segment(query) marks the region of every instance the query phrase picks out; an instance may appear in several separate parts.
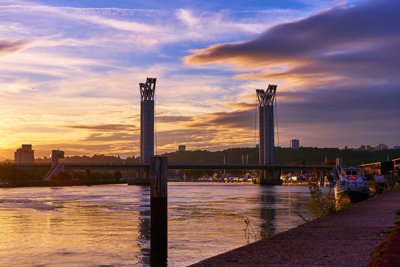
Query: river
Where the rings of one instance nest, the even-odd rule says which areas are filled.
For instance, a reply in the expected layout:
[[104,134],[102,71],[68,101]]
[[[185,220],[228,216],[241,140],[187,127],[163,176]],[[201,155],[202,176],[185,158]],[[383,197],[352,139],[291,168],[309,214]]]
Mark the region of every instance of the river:
[[[149,188],[140,186],[114,185],[98,186],[55,187],[51,188],[0,188],[0,266],[149,266],[149,231],[150,227],[149,208]],[[168,183],[169,202],[168,221],[168,266],[184,266],[255,241],[263,235],[270,236],[297,226],[304,222],[298,215],[309,216],[306,207],[310,197],[307,186],[284,186],[264,187],[255,185],[206,183]],[[248,218],[249,224],[244,223]]]

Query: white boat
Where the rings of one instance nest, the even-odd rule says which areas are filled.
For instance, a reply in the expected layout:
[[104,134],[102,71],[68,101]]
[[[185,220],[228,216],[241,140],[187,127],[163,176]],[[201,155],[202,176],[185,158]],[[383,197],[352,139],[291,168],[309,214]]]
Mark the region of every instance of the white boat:
[[338,180],[334,188],[335,194],[335,198],[338,199],[344,194],[347,194],[349,197],[351,202],[355,203],[366,199],[370,196],[370,192],[367,180],[365,178],[363,173],[361,169],[352,167],[353,168],[346,168],[340,169],[339,166],[337,170],[338,172]]

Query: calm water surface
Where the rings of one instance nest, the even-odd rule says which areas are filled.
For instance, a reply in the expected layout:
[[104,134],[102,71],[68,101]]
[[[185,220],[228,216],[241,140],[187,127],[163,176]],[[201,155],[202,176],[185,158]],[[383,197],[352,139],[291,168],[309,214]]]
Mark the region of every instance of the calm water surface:
[[[149,266],[149,221],[149,187],[118,185],[105,185],[107,186],[40,188],[26,188],[0,189],[0,266]],[[262,232],[272,235],[297,226],[304,222],[297,214],[308,215],[306,205],[309,199],[308,187],[299,186],[287,186],[265,187],[253,185],[189,183],[169,183],[169,245],[168,260],[169,266],[184,266],[232,249],[247,244],[244,230],[246,226],[245,217],[250,219],[250,241],[255,241]]]

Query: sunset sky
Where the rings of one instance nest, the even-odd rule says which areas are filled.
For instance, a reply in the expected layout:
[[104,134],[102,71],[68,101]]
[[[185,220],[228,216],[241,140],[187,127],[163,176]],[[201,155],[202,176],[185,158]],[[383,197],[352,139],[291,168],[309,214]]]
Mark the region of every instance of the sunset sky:
[[400,144],[400,0],[358,0],[348,1],[308,0],[274,0],[266,1],[244,0],[218,1],[199,0],[155,1],[131,0],[40,0],[34,1],[12,0],[0,0],[0,159],[11,158],[13,151],[23,143],[32,144],[37,157],[48,155],[51,149],[64,149],[67,155],[118,154],[124,157],[139,154],[139,119],[140,97],[138,83],[145,81],[146,77],[157,77],[156,102],[156,141],[158,153],[176,150],[179,144],[186,144],[189,150],[199,149],[218,150],[231,147],[252,147],[257,143],[255,124],[256,118],[256,89],[264,89],[270,84],[278,84],[277,99],[278,136],[275,145],[288,146],[290,139],[299,138],[302,146],[336,147],[385,144],[392,146]]

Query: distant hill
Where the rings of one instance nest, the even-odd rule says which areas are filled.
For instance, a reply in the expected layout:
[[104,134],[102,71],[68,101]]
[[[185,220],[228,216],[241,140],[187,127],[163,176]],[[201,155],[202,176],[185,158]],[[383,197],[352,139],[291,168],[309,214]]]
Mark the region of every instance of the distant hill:
[[[330,164],[334,163],[336,157],[342,157],[346,166],[355,166],[360,164],[388,160],[386,159],[400,158],[400,150],[389,149],[389,150],[374,151],[351,149],[325,148],[307,147],[302,147],[298,149],[284,148],[278,147],[275,149],[276,163],[289,164],[322,164],[326,158]],[[224,157],[226,164],[241,164],[242,162],[252,164],[258,164],[258,149],[254,148],[234,148],[213,152],[204,150],[186,151],[179,151],[167,153],[160,155],[167,157],[170,163],[220,164],[224,164]],[[114,156],[95,155],[91,157],[85,156],[80,156],[66,157],[64,162],[69,163],[140,163],[140,157],[130,157],[126,159],[122,159]],[[43,159],[35,159],[37,163],[51,162],[49,158]]]
[[[330,163],[334,163],[337,157],[342,157],[346,166],[353,166],[365,163],[381,161],[400,157],[400,150],[392,150],[373,151],[350,149],[327,148],[303,147],[298,149],[284,148],[278,147],[275,149],[276,163],[289,164],[322,164],[327,159]],[[248,157],[248,164],[254,164],[258,163],[258,149],[252,148],[234,148],[216,152],[204,151],[178,151],[161,155],[168,157],[169,162],[174,163],[223,163],[225,158],[226,164],[242,164],[242,157],[245,163]]]
[[[102,163],[106,164],[113,163],[113,164],[118,163],[139,163],[141,158],[137,157],[129,157],[125,159],[121,159],[120,157],[101,155],[96,154],[90,157],[88,156],[77,156],[65,157],[64,162],[67,163],[81,163],[85,164],[96,163],[100,164]],[[49,158],[37,158],[36,160],[35,158],[35,163],[50,163],[51,159]]]

